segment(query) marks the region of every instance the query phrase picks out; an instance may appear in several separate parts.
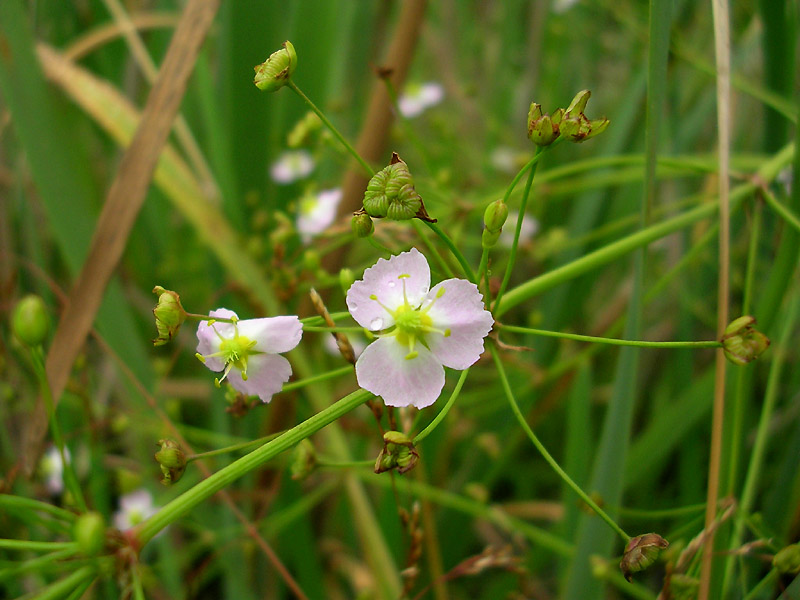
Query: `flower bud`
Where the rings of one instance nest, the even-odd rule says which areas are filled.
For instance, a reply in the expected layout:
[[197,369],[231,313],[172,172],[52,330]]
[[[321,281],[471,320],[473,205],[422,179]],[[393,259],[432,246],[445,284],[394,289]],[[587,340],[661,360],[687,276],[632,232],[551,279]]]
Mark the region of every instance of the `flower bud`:
[[102,515],[96,512],[88,512],[79,516],[74,525],[73,530],[73,537],[83,555],[90,557],[99,554],[105,545],[105,523]]
[[560,126],[560,132],[561,136],[572,141],[577,143],[585,141],[600,134],[608,128],[610,122],[607,118],[603,118],[595,120],[589,120],[584,113],[585,108],[591,94],[590,90],[583,90],[575,96],[564,114],[563,120]]
[[297,63],[297,56],[293,46],[289,41],[283,42],[283,48],[271,54],[267,60],[254,68],[256,74],[254,80],[255,86],[264,91],[273,92],[278,90],[284,86],[296,69]]
[[800,571],[800,544],[793,544],[782,549],[773,556],[772,565],[780,574],[797,575]]
[[504,224],[508,216],[508,206],[500,199],[491,203],[484,212],[484,223],[485,227],[482,236],[482,244],[484,248],[491,248],[497,243]]
[[14,307],[11,324],[13,333],[20,341],[29,346],[39,346],[44,342],[49,330],[49,318],[45,304],[41,297],[32,294],[24,297]]
[[353,213],[351,224],[351,228],[357,238],[362,238],[369,237],[374,232],[374,225],[369,214],[362,209]]
[[302,480],[306,478],[315,470],[317,463],[315,448],[307,438],[301,441],[293,450],[292,459],[290,468],[292,480]]
[[729,324],[720,340],[722,344],[724,353],[727,359],[736,365],[743,366],[759,357],[770,346],[770,341],[764,334],[752,327],[757,321],[751,316],[742,316]]
[[345,267],[340,270],[339,275],[339,282],[342,290],[345,295],[351,286],[355,281],[355,276],[352,269]]
[[654,533],[649,533],[643,535],[634,537],[627,543],[623,557],[620,563],[620,568],[627,581],[632,581],[632,575],[647,568],[655,562],[663,550],[670,545],[664,538]]
[[559,136],[559,130],[564,111],[560,108],[551,115],[542,113],[541,106],[536,103],[532,103],[529,110],[527,123],[529,139],[539,146],[547,146],[554,142]]
[[322,122],[315,112],[309,110],[304,117],[297,122],[287,135],[287,144],[289,148],[295,149],[309,144],[314,133],[321,129]]
[[153,310],[155,317],[158,336],[153,342],[154,346],[164,345],[175,336],[186,318],[187,314],[181,304],[179,296],[175,291],[167,290],[160,286],[155,286],[152,292],[159,295],[158,304]]
[[408,220],[416,217],[429,222],[437,221],[430,218],[425,210],[421,196],[416,192],[411,174],[406,164],[397,154],[393,152],[391,163],[372,177],[367,186],[363,202],[363,208],[369,216],[376,218],[386,218],[394,220]]
[[384,442],[384,446],[376,461],[374,472],[380,473],[394,469],[400,474],[407,472],[414,468],[419,460],[419,456],[415,448],[411,439],[403,433],[396,431],[388,431],[383,435]]
[[171,439],[162,439],[156,444],[161,448],[154,456],[160,466],[163,476],[161,483],[168,486],[179,481],[185,471],[187,462],[186,457],[179,444]]

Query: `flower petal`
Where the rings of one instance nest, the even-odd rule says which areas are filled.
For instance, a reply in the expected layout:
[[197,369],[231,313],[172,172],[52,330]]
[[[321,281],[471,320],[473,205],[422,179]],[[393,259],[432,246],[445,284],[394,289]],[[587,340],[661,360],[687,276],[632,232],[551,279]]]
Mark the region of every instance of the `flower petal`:
[[[198,354],[205,356],[218,352],[220,348],[221,338],[232,338],[234,329],[232,323],[219,322],[209,325],[207,321],[201,321],[198,326],[197,333],[198,342],[197,351]],[[221,371],[224,367],[224,362],[220,359],[216,357],[206,358],[204,363],[211,371]],[[236,313],[224,308],[220,308],[209,312],[210,317],[228,318],[228,319],[237,317]]]
[[300,341],[302,334],[302,326],[297,316],[280,316],[273,317],[243,320],[238,322],[237,326],[240,335],[257,342],[254,349],[261,352],[275,354],[289,351],[296,347]]
[[[429,334],[426,338],[427,345],[438,360],[446,367],[463,370],[475,363],[483,352],[483,340],[492,328],[494,320],[490,312],[484,308],[481,294],[475,284],[461,279],[450,279],[437,284],[429,293],[423,306],[433,303],[427,313],[436,328],[450,331],[450,335],[446,337],[438,334]],[[440,289],[446,290],[441,297],[435,298]]]
[[282,388],[284,383],[289,380],[292,372],[291,366],[287,359],[277,354],[259,354],[249,357],[247,371],[248,378],[245,382],[241,376],[241,371],[235,368],[230,370],[227,379],[236,390],[247,395],[257,395],[265,403],[269,402],[274,394],[279,392]]
[[440,394],[445,382],[444,369],[436,358],[423,346],[417,345],[418,356],[410,360],[405,359],[409,349],[398,343],[393,335],[379,339],[368,346],[356,362],[356,374],[359,385],[374,394],[382,396],[386,406],[414,406],[424,408],[434,403]]
[[[352,316],[362,326],[375,332],[394,325],[394,318],[380,305],[382,304],[393,311],[404,304],[403,289],[410,305],[415,308],[422,302],[430,286],[430,270],[426,259],[415,247],[411,250],[392,257],[387,260],[382,258],[364,272],[363,279],[355,282],[348,290],[346,299],[348,308]],[[369,298],[373,294],[378,297],[378,301]],[[400,280],[399,275],[409,275]]]

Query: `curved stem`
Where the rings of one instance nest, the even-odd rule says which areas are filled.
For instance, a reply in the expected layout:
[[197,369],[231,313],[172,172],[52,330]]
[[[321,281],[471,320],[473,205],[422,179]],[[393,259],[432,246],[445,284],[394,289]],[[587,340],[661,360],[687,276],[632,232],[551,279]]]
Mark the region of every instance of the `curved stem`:
[[599,507],[561,467],[547,450],[527,423],[515,399],[498,352],[494,344],[490,342],[489,349],[496,366],[501,383],[512,410],[515,416],[528,437],[545,460],[561,479],[614,531],[627,543],[631,538],[603,509]]
[[499,327],[505,330],[520,333],[565,339],[621,346],[628,346],[662,348],[713,348],[723,346],[719,341],[665,341],[661,342],[655,341],[626,340],[567,333],[516,326],[505,325],[498,323]]
[[413,440],[414,444],[418,444],[428,436],[440,424],[451,408],[459,395],[469,373],[469,369],[465,369],[461,374],[456,386],[446,404],[426,428],[417,435]]
[[[532,184],[538,164],[538,159],[542,156],[545,151],[543,147],[537,147],[536,153],[530,164],[530,169],[520,206],[516,224],[515,233],[501,286],[496,298],[494,305],[499,306],[502,298],[506,290],[515,264],[518,247],[519,239]],[[506,194],[510,194],[511,186]]]
[[458,261],[464,271],[465,274],[471,282],[476,283],[475,275],[471,267],[463,255],[450,238],[440,229],[436,223],[425,221],[425,223],[447,246],[453,255]]
[[299,88],[290,78],[286,85],[302,98],[306,103],[317,115],[337,139],[357,161],[360,165],[366,176],[370,178],[374,175],[374,171],[355,149],[343,136],[327,118],[324,114]]

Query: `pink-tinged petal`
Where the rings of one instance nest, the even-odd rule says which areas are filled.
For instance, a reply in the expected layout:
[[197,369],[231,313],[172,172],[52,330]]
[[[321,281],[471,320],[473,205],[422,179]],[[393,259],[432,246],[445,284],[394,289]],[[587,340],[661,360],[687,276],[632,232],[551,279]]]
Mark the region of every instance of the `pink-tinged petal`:
[[[209,325],[207,321],[201,321],[198,326],[197,333],[198,342],[197,353],[206,356],[218,352],[220,347],[221,338],[228,338],[233,336],[233,326],[231,323],[219,322]],[[224,367],[224,363],[220,358],[213,357],[206,359],[204,364],[212,371],[221,371]],[[210,312],[209,317],[226,318],[235,318],[238,316],[234,312],[224,308],[220,308]]]
[[290,351],[297,346],[302,336],[302,325],[297,316],[280,316],[265,318],[251,319],[239,321],[237,325],[239,334],[249,339],[257,342],[253,349],[262,352],[274,354]]
[[[448,337],[434,333],[428,334],[425,340],[431,351],[444,366],[455,369],[463,370],[475,363],[483,352],[484,347],[483,340],[492,328],[493,320],[491,313],[484,308],[482,297],[475,284],[461,279],[450,279],[437,284],[429,293],[423,308],[433,301],[433,304],[427,313],[436,328],[451,331]],[[444,289],[444,294],[437,299],[440,289]]]
[[276,354],[260,354],[249,357],[247,368],[248,379],[244,381],[241,376],[241,371],[235,368],[231,369],[227,378],[230,384],[238,391],[247,395],[257,395],[265,403],[269,402],[274,394],[278,393],[282,388],[284,383],[288,381],[292,372],[290,363],[283,357]]
[[[422,302],[430,286],[430,270],[426,259],[417,249],[413,249],[387,259],[380,258],[376,264],[365,271],[362,280],[357,281],[349,288],[346,298],[348,309],[353,317],[361,326],[376,332],[394,325],[394,319],[380,304],[394,311],[405,303],[403,292],[405,285],[405,294],[409,304],[415,308]],[[377,296],[378,301],[371,299],[371,295]],[[400,280],[400,275],[409,275]]]
[[405,358],[409,351],[407,347],[402,346],[391,336],[378,339],[367,347],[356,362],[356,376],[360,387],[382,397],[386,405],[399,407],[412,405],[418,408],[424,408],[434,403],[440,394],[445,382],[444,369],[436,358],[423,346],[417,345],[418,356],[410,361]]

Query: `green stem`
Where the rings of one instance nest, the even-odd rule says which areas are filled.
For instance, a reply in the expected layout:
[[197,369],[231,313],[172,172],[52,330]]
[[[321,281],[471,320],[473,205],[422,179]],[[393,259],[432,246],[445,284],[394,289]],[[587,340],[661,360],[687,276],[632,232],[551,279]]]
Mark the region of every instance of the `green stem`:
[[499,327],[505,330],[513,332],[550,337],[606,344],[610,345],[661,348],[713,348],[723,346],[719,341],[664,341],[663,342],[651,341],[625,340],[559,332],[525,327],[505,325],[498,323]]
[[92,579],[97,575],[93,566],[85,566],[75,571],[70,575],[49,586],[40,592],[31,597],[30,600],[64,600],[68,595],[72,591],[77,587],[82,585],[88,580]]
[[204,459],[219,455],[226,454],[260,446],[274,439],[282,433],[277,433],[257,439],[205,452],[199,453],[186,457],[187,464],[190,462],[200,459]]
[[356,326],[335,327],[321,326],[310,326],[304,325],[303,330],[305,332],[326,332],[328,333],[343,332],[364,333],[364,328]]
[[77,553],[77,546],[74,547],[56,551],[33,559],[27,559],[21,564],[0,569],[0,581],[5,581],[12,577],[16,579],[22,574],[39,572],[47,566],[71,557]]
[[[336,378],[353,372],[353,365],[347,365],[337,369],[318,375],[305,378],[301,380],[285,384],[282,389],[282,392],[298,389],[323,381]],[[363,332],[363,328],[359,330]]]
[[380,252],[386,254],[390,257],[394,254],[392,250],[381,244],[376,240],[375,240],[373,235],[369,235],[371,236],[366,237],[367,242],[375,248]]
[[342,461],[325,459],[319,458],[316,463],[318,467],[325,468],[356,468],[371,467],[375,465],[375,460]]
[[[494,306],[500,306],[500,302],[507,288],[515,264],[519,240],[526,211],[527,203],[529,198],[533,180],[538,166],[538,160],[544,153],[544,147],[537,147],[536,153],[531,163],[530,169],[520,206],[515,229],[515,234],[512,243],[507,264],[500,289],[495,300]],[[487,298],[487,303],[489,302],[489,298]],[[511,188],[509,188],[508,195]]]
[[368,179],[375,175],[373,170],[369,165],[359,154],[355,149],[342,135],[323,113],[299,88],[291,78],[286,85],[302,98],[305,102],[317,115],[338,140],[356,160],[359,163]]
[[582,489],[560,466],[543,445],[527,423],[521,411],[513,394],[497,349],[493,343],[489,343],[489,349],[497,369],[501,383],[512,410],[519,423],[531,441],[549,465],[564,482],[615,532],[627,543],[631,538],[616,522],[585,493]]
[[304,439],[362,404],[373,395],[360,388],[280,436],[230,464],[194,486],[172,501],[147,520],[133,528],[129,535],[142,547],[164,528],[181,517],[197,505],[245,474],[253,470],[282,452],[289,449]]
[[459,395],[469,373],[469,367],[462,372],[456,385],[451,395],[446,404],[426,428],[417,435],[413,440],[414,444],[418,444],[434,431],[436,427],[440,424],[451,408]]
[[485,277],[484,286],[485,284],[484,298],[486,303],[490,302],[490,285],[488,267],[489,248],[483,247],[482,253],[477,275],[478,282],[476,283],[480,289],[481,280]]
[[[307,324],[325,323],[325,319],[320,316],[309,316],[299,320],[304,326]],[[336,312],[329,315],[333,321],[336,321],[350,316],[350,313],[347,311],[343,311],[339,312]]]
[[0,549],[45,552],[71,549],[77,552],[77,546],[75,542],[51,542],[9,539],[0,539]]
[[425,223],[445,244],[449,249],[453,255],[458,261],[468,279],[474,283],[477,283],[473,270],[463,255],[450,238],[440,229],[436,223],[425,221]]
[[54,442],[59,452],[63,468],[63,478],[65,486],[72,495],[75,502],[81,512],[87,512],[87,506],[74,471],[72,463],[66,456],[64,442],[56,416],[55,407],[49,382],[47,376],[43,351],[41,347],[31,348],[32,361],[40,387],[40,391],[47,411]]
[[800,232],[800,219],[787,207],[780,203],[774,195],[765,187],[761,191],[763,197],[769,206],[774,209],[776,213],[784,219],[787,223]]
[[413,219],[411,220],[417,234],[428,251],[428,255],[434,258],[445,277],[446,278],[453,278],[454,274],[449,264],[445,261],[429,238],[425,235],[420,221]]
[[6,494],[0,494],[0,507],[15,508],[45,512],[55,517],[69,522],[73,522],[77,519],[77,515],[65,509],[46,503],[24,497]]
[[[781,338],[774,351],[774,355],[768,378],[764,396],[764,400],[749,464],[738,510],[740,517],[737,521],[729,545],[730,549],[738,548],[741,542],[744,526],[742,516],[748,516],[756,496],[758,482],[760,478],[766,449],[770,436],[770,426],[780,387],[780,379],[789,348],[789,339],[793,331],[800,303],[800,295],[796,295],[790,302],[783,325]],[[723,592],[727,594],[733,575],[733,561],[729,561],[726,565],[723,587]]]
[[[718,202],[709,202],[685,213],[648,227],[575,260],[532,279],[509,291],[505,296],[502,303],[495,302],[493,313],[496,319],[512,308],[549,289],[610,262],[636,249],[699,221],[713,216],[718,211]],[[760,168],[757,174],[759,180],[771,181],[783,167],[791,161],[794,151],[794,144],[788,144]],[[755,183],[749,182],[737,187],[730,195],[731,210],[738,206],[743,199],[751,195],[756,188]]]

